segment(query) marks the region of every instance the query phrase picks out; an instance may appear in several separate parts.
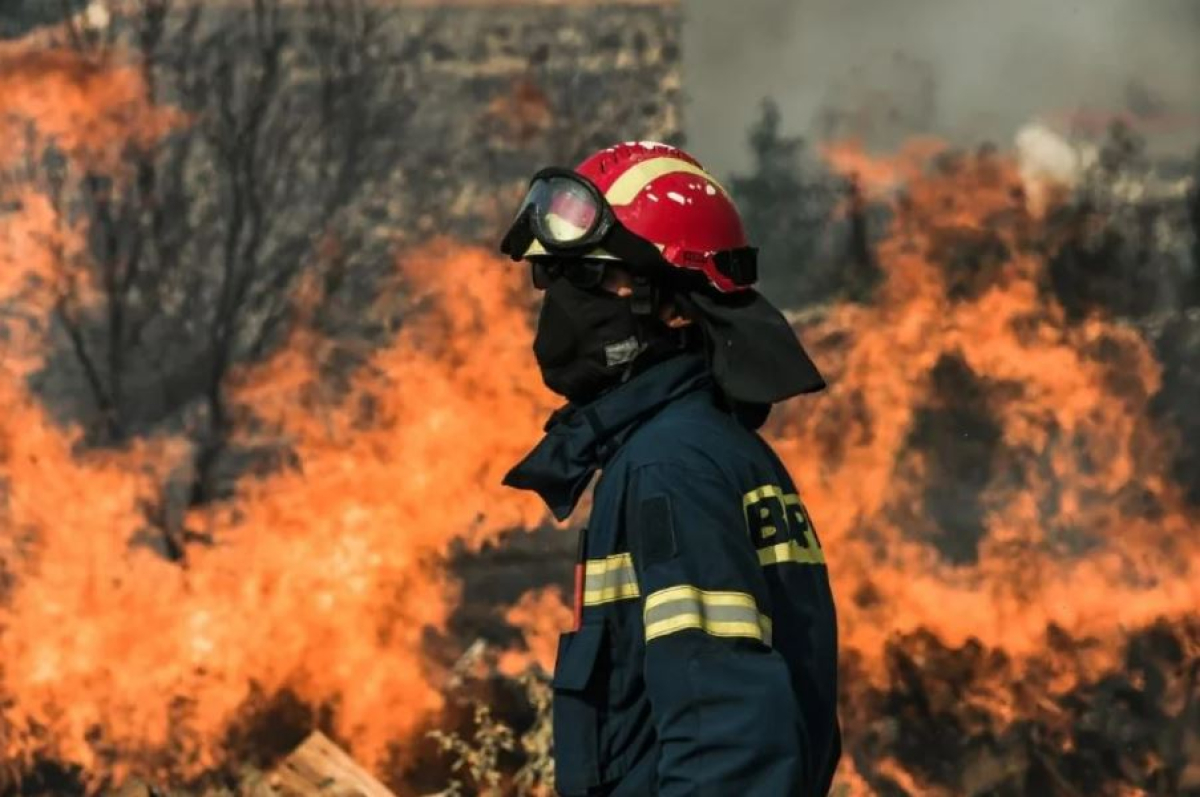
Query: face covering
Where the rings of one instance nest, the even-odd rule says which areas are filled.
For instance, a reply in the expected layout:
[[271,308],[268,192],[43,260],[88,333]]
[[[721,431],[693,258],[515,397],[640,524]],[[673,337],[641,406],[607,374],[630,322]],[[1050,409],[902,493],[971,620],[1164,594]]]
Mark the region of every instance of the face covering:
[[557,279],[549,285],[544,294],[533,350],[547,387],[575,404],[587,404],[606,389],[620,383],[643,348],[639,338],[637,320],[627,299],[605,291],[578,288],[565,279]]

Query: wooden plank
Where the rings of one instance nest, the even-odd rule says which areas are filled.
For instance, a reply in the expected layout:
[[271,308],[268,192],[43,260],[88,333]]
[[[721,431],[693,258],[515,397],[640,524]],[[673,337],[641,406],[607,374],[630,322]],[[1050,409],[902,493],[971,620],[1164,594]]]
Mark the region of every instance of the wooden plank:
[[381,784],[328,738],[318,731],[313,733],[266,777],[264,795],[277,795],[281,797],[396,797],[393,793]]

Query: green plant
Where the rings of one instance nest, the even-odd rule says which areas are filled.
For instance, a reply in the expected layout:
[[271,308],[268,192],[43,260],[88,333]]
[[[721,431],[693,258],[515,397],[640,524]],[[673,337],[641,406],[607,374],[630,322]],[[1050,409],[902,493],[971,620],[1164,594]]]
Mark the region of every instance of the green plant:
[[443,797],[459,797],[467,785],[474,787],[470,793],[490,797],[499,797],[503,776],[499,765],[501,753],[514,751],[515,735],[511,727],[493,717],[489,706],[476,702],[474,716],[474,726],[468,739],[454,732],[432,731],[428,735],[436,741],[442,752],[450,754],[453,758],[451,768],[453,772],[463,774],[469,779],[469,784],[454,778],[443,793]]
[[553,761],[551,709],[552,693],[548,677],[539,669],[530,669],[518,678],[534,711],[535,717],[533,724],[520,738],[520,744],[525,757],[525,762],[515,775],[514,781],[519,795],[531,797],[543,797],[553,794],[554,772]]

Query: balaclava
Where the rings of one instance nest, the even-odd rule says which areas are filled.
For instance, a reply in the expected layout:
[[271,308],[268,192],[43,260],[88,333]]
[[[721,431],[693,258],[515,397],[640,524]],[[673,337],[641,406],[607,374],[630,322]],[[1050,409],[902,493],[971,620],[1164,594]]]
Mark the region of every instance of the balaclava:
[[634,313],[630,300],[599,288],[589,289],[575,286],[568,279],[556,279],[545,289],[533,349],[547,387],[575,404],[588,404],[604,392],[628,379],[633,373],[684,348],[687,338],[660,321],[656,316],[639,316]]

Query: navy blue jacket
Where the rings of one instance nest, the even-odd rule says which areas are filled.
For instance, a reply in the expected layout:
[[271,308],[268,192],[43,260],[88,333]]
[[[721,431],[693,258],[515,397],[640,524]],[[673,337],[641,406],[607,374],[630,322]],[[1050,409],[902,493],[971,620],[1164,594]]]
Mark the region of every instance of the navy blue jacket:
[[598,470],[592,515],[583,539],[577,581],[577,628],[561,637],[553,681],[554,752],[557,789],[561,795],[771,797],[826,795],[840,754],[840,735],[836,713],[837,624],[822,548],[789,475],[767,444],[726,410],[701,357],[689,354],[659,363],[584,408],[571,408],[550,421],[545,439],[505,479],[509,485],[538,491],[558,518],[567,517]]

